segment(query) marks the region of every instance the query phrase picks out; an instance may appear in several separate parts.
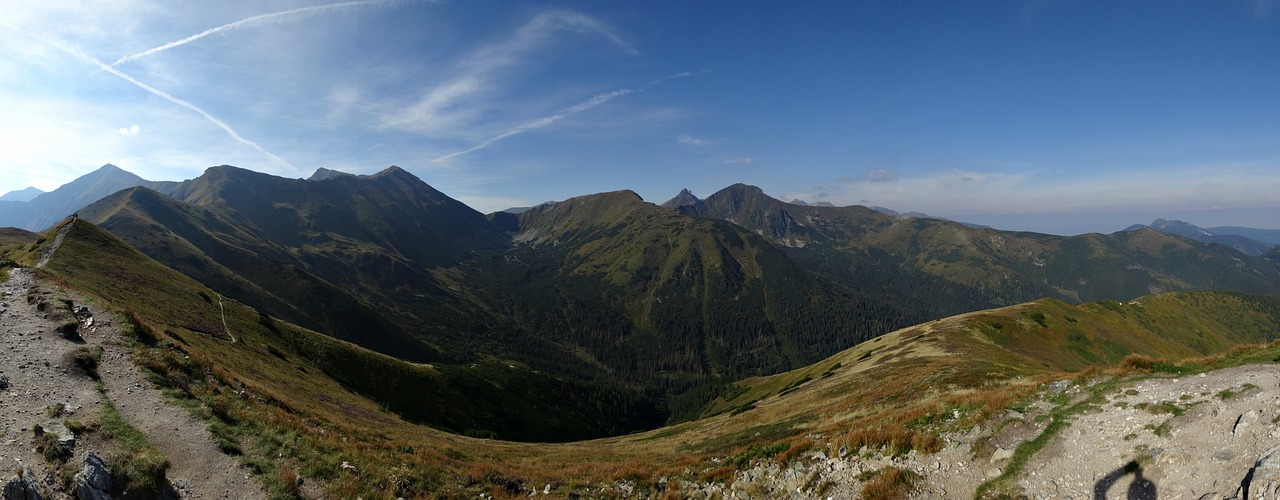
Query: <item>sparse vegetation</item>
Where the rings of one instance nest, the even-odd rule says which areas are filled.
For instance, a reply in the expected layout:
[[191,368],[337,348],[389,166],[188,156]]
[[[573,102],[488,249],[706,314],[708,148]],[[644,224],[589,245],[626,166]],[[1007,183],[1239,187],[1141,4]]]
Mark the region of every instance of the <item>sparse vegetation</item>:
[[858,478],[865,482],[861,491],[861,498],[868,500],[896,500],[906,498],[916,483],[921,479],[919,475],[909,471],[895,467],[891,467],[865,474]]
[[108,465],[113,474],[121,483],[120,487],[129,497],[146,498],[158,496],[166,483],[165,475],[170,463],[156,448],[147,441],[144,435],[126,421],[118,412],[104,391],[102,395],[102,409],[100,419],[100,428],[103,435],[120,446],[120,451],[108,458]]
[[98,370],[102,352],[102,348],[98,346],[79,346],[67,352],[63,358],[63,363],[68,366],[74,367],[79,373],[94,380],[98,380],[100,378]]

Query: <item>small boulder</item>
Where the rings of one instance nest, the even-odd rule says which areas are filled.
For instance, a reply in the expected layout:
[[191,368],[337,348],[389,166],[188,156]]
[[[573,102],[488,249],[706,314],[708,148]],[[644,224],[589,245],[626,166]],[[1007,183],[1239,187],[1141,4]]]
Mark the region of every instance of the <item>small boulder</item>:
[[73,477],[76,499],[81,500],[110,500],[111,476],[104,461],[92,451],[86,454],[84,468]]
[[35,425],[34,430],[35,437],[47,433],[53,435],[59,442],[68,448],[73,448],[75,444],[75,435],[61,422],[55,420],[51,420]]
[[5,390],[10,387],[10,383],[9,378],[5,375],[0,375],[0,390]]
[[1060,393],[1065,391],[1070,388],[1073,384],[1071,380],[1060,380],[1054,382],[1049,385],[1049,392],[1054,393]]
[[997,448],[997,449],[993,454],[990,460],[990,463],[995,463],[1003,460],[1007,460],[1013,457],[1014,453],[1014,449]]

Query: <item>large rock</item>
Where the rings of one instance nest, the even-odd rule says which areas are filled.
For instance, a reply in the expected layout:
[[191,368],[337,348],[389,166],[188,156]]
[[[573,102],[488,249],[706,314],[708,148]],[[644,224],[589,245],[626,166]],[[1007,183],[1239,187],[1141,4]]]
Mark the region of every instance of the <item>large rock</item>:
[[1254,499],[1280,499],[1280,444],[1265,452],[1257,459],[1248,479],[1247,490],[1245,498]]
[[111,476],[104,461],[93,452],[87,452],[85,459],[85,464],[83,470],[75,475],[73,480],[76,498],[80,500],[110,500]]
[[13,477],[4,483],[2,497],[3,500],[41,500],[42,498],[40,491],[36,482],[34,472],[28,467],[22,475]]

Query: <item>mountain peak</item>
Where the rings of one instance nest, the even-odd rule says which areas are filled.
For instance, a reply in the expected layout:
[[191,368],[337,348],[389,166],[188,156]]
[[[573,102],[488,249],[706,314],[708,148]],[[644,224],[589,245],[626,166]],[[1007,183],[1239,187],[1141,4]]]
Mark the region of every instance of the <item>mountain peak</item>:
[[397,165],[392,165],[377,173],[372,175],[371,177],[378,177],[392,175],[399,175],[404,174],[413,175]]
[[322,167],[320,167],[306,180],[311,181],[318,181],[347,176],[351,176],[352,174]]
[[667,208],[676,208],[695,205],[702,202],[686,188],[681,190],[675,197],[661,204],[662,207]]
[[27,202],[44,193],[44,191],[34,187],[28,187],[24,189],[12,191],[0,196],[0,201],[6,201]]

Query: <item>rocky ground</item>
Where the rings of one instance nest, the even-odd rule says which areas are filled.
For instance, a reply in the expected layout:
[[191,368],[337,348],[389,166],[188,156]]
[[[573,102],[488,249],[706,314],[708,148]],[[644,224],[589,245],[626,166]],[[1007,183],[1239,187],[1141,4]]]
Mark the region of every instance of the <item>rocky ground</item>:
[[[1251,365],[1180,378],[1151,378],[1118,385],[1103,391],[1104,400],[1070,417],[1068,426],[1056,433],[1012,481],[1015,494],[1036,499],[1126,498],[1131,499],[1280,499],[1280,365]],[[1019,445],[1040,435],[1050,423],[1049,412],[1082,401],[1097,388],[1062,382],[1044,388],[1039,399],[1020,412],[1012,412],[985,425],[947,435],[948,444],[939,453],[886,457],[866,452],[817,452],[784,468],[773,463],[741,471],[731,484],[686,484],[682,489],[687,496],[741,498],[856,498],[870,475],[894,466],[919,476],[909,496],[917,498],[972,498],[979,485],[1004,473]]]
[[11,270],[9,279],[0,286],[0,410],[0,476],[2,482],[15,470],[35,480],[45,498],[73,498],[64,479],[81,470],[90,453],[106,457],[115,451],[113,443],[91,430],[75,437],[73,457],[60,467],[50,463],[38,449],[34,429],[48,421],[93,423],[101,412],[102,396],[93,380],[76,371],[67,354],[82,346],[102,348],[99,371],[106,396],[110,398],[121,415],[169,459],[170,496],[184,498],[267,498],[261,487],[235,459],[220,452],[202,424],[183,409],[170,404],[162,393],[147,382],[135,365],[129,361],[126,347],[114,322],[81,298],[58,291],[59,297],[70,299],[76,308],[88,307],[80,322],[80,339],[69,340],[55,330],[58,325],[50,321],[48,309],[41,311],[27,299],[28,292],[35,284],[31,270]]

